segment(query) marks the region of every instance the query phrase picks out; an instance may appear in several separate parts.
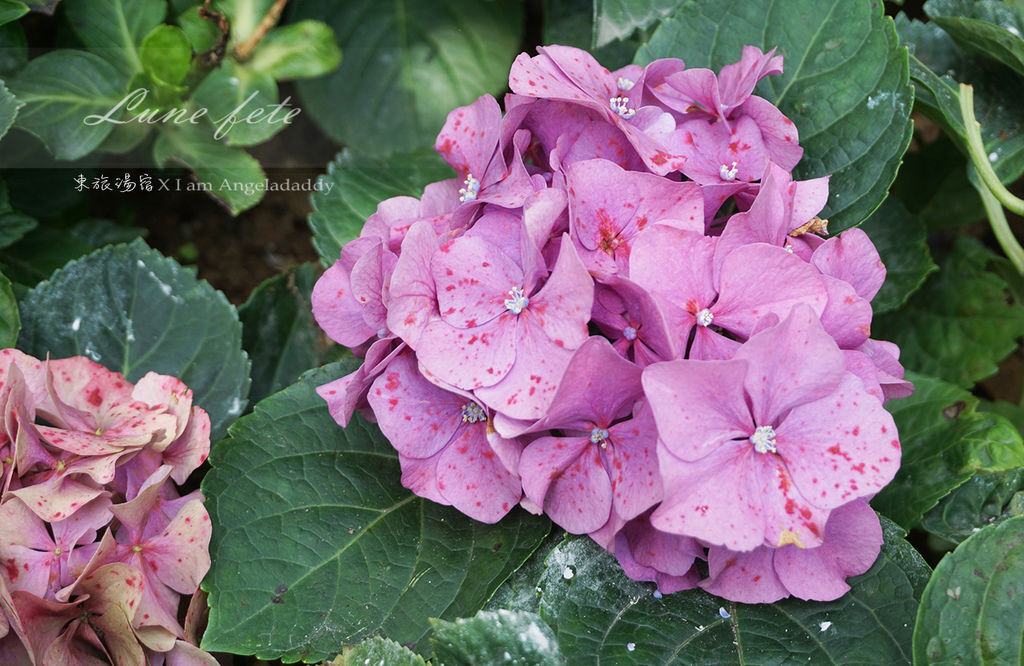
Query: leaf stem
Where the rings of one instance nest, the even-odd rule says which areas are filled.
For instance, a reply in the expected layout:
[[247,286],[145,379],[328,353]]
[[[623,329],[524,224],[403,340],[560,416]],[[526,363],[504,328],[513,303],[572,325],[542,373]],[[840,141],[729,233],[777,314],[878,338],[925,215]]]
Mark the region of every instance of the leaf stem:
[[1024,275],[1024,250],[1017,241],[1010,228],[1002,206],[999,201],[987,187],[982,186],[978,188],[980,196],[992,229],[996,238],[1004,252],[1019,274]]
[[973,86],[961,83],[959,89],[959,102],[964,124],[965,135],[969,157],[980,179],[977,187],[991,227],[996,238],[1004,252],[1019,273],[1024,275],[1024,250],[1015,237],[1008,223],[1003,207],[1019,215],[1024,215],[1024,200],[1019,199],[1006,189],[992,168],[981,137],[980,124],[975,118],[973,102]]
[[278,22],[288,0],[275,0],[274,4],[272,5],[251,35],[234,48],[234,54],[237,60],[241,62],[247,61],[251,56],[254,49],[266,35]]
[[985,150],[980,131],[980,123],[975,119],[973,100],[973,86],[961,83],[959,90],[959,96],[960,108],[963,119],[969,155],[983,183],[1000,203],[1012,212],[1018,215],[1024,215],[1024,200],[1018,198],[1006,189],[994,171]]

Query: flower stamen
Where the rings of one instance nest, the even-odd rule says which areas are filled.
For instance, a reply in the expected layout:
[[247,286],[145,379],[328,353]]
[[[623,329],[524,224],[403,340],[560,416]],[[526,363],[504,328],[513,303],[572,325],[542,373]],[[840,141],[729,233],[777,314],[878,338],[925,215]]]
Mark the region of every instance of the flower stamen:
[[591,443],[598,444],[603,448],[607,448],[607,441],[609,438],[609,433],[607,429],[596,427],[591,430],[590,439]]
[[731,164],[731,168],[723,164],[720,167],[720,176],[722,180],[729,182],[733,181],[736,179],[738,171],[737,162],[733,161]]
[[467,174],[463,187],[459,189],[460,198],[460,202],[476,201],[482,183],[471,174]]
[[505,299],[504,306],[515,315],[520,314],[529,304],[529,298],[524,293],[522,288],[519,287],[515,287],[509,291],[511,298]]
[[629,101],[629,97],[618,97],[610,98],[609,103],[611,109],[624,119],[628,120],[634,116],[637,110],[628,107]]
[[710,326],[714,318],[713,313],[709,309],[705,308],[700,311],[696,314],[696,322],[700,325],[706,327]]
[[464,423],[475,423],[482,422],[487,420],[487,415],[483,408],[474,402],[469,402],[462,406],[461,414],[461,418]]
[[762,454],[769,453],[776,453],[776,434],[774,430],[771,426],[758,426],[748,440],[753,444],[755,452]]

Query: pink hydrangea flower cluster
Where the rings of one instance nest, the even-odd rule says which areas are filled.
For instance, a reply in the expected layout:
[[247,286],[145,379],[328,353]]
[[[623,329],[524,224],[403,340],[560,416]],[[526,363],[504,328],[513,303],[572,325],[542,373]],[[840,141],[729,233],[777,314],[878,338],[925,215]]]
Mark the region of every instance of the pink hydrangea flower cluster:
[[176,488],[208,457],[211,421],[205,411],[193,404],[192,391],[176,378],[150,372],[135,384],[84,357],[42,361],[12,349],[0,350],[0,585],[0,663],[14,665],[136,663],[182,665],[218,663],[186,639],[187,631],[178,621],[181,596],[194,594],[209,567],[210,520],[198,491],[180,497]]
[[747,46],[740,61],[716,73],[669,59],[610,72],[582,50],[552,45],[516,58],[503,111],[490,95],[451,112],[434,146],[458,177],[426,186],[422,198],[398,197],[384,201],[315,286],[313,312],[327,334],[366,358],[357,372],[319,388],[335,419],[344,426],[356,409],[378,424],[398,453],[405,487],[484,522],[498,521],[516,504],[547,515],[570,533],[587,534],[616,555],[629,577],[656,581],[662,593],[699,586],[740,602],[770,602],[789,595],[832,600],[847,591],[846,577],[865,571],[879,554],[880,523],[866,501],[894,477],[901,456],[897,432],[882,402],[911,392],[893,344],[870,339],[871,302],[886,272],[870,239],[857,228],[827,239],[827,223],[817,217],[828,197],[828,178],[794,181],[790,173],[802,155],[795,126],[771,103],[751,93],[761,77],[782,72],[782,57]]

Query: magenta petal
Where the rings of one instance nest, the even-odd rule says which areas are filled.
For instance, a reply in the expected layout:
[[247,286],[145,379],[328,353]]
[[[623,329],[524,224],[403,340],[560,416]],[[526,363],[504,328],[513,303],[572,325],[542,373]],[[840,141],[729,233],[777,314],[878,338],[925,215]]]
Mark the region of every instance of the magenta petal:
[[723,545],[737,551],[750,550],[764,543],[764,533],[759,481],[750,458],[757,454],[747,442],[729,442],[695,462],[686,462],[673,455],[666,447],[658,445],[658,458],[666,496],[651,516],[651,525],[665,532],[693,537],[714,545]]
[[807,600],[829,601],[840,597],[850,589],[845,579],[866,572],[877,558],[883,541],[883,536],[878,517],[865,500],[856,500],[833,510],[825,530],[825,539],[823,545],[813,549],[800,549],[792,545],[775,551],[774,568],[780,580],[792,595]]
[[[806,305],[797,305],[786,319],[776,326],[766,329],[755,335],[737,351],[734,358],[748,361],[750,365],[744,385],[750,400],[755,421],[758,426],[773,425],[789,410],[798,405],[816,400],[832,392],[838,384],[845,370],[845,361],[835,342],[823,329],[814,310]],[[808,363],[806,359],[814,359],[814,363]]]
[[776,429],[779,454],[783,456],[795,483],[802,494],[819,507],[833,509],[858,497],[874,495],[892,479],[899,467],[900,445],[892,417],[877,400],[866,392],[860,380],[851,373],[844,373],[836,389],[819,400],[796,406]]
[[452,504],[442,494],[437,482],[437,464],[440,454],[436,454],[429,458],[412,458],[399,455],[399,461],[402,472],[401,482],[403,486],[418,496],[425,498],[442,505],[448,505]]
[[437,464],[437,481],[443,495],[456,508],[473,519],[488,523],[496,522],[506,515],[519,501],[522,495],[519,479],[508,471],[488,442],[485,423],[467,424],[446,449],[440,453]]
[[612,489],[608,474],[601,459],[598,447],[583,438],[584,450],[550,483],[544,506],[545,513],[556,523],[570,533],[583,534],[597,530],[608,521],[612,506]]
[[797,489],[786,466],[779,456],[758,454],[757,472],[761,481],[765,542],[769,545],[779,547],[792,543],[809,548],[818,546],[821,542],[829,512],[810,503]]
[[640,382],[641,370],[634,364],[622,358],[611,346],[606,339],[594,336],[587,339],[574,353],[563,375],[547,413],[530,431],[534,432],[551,428],[590,430],[596,424],[607,425],[629,414],[635,401],[643,394]]
[[212,530],[208,513],[200,500],[196,499],[185,504],[159,537],[152,539],[145,549],[146,563],[153,576],[178,593],[187,595],[195,592],[210,566],[209,546]]
[[471,400],[442,389],[427,381],[419,372],[415,357],[410,351],[398,356],[383,374],[376,379],[367,397],[383,433],[399,453],[405,456],[417,458],[429,458],[446,446],[462,426],[462,407]]
[[827,290],[828,302],[821,314],[821,323],[826,332],[830,334],[842,349],[855,349],[868,339],[873,312],[869,302],[857,294],[852,286],[844,281],[823,274],[820,276]]
[[537,506],[543,506],[545,499],[554,480],[578,458],[591,444],[587,438],[579,437],[556,437],[549,436],[536,439],[529,443],[522,453],[518,472],[522,480],[523,491],[527,499]]
[[722,67],[718,75],[718,84],[722,100],[727,109],[727,113],[740,104],[752,93],[757,82],[767,76],[781,74],[783,66],[783,57],[774,55],[775,49],[765,53],[755,46],[744,46],[740,61]]
[[632,419],[615,424],[609,430],[611,444],[608,448],[608,469],[611,479],[615,514],[626,520],[635,518],[661,500],[663,492],[657,457],[657,432],[649,408],[644,404],[639,408]]
[[523,312],[535,320],[548,338],[560,347],[573,350],[580,346],[588,337],[587,324],[590,319],[593,303],[594,283],[578,256],[567,234],[561,238],[558,258],[548,280],[538,293],[530,298],[530,305]]
[[505,302],[510,296],[510,291],[514,288],[524,289],[524,277],[522,268],[513,263],[512,259],[493,245],[479,238],[471,236],[463,236],[442,246],[431,262],[431,272],[436,285],[438,304],[441,318],[450,325],[459,328],[469,328],[483,324],[493,319],[506,310]]
[[788,592],[775,573],[773,566],[773,557],[776,550],[766,547],[760,547],[750,552],[734,552],[724,548],[714,546],[709,549],[708,556],[709,578],[700,583],[700,587],[713,594],[739,603],[771,603],[788,596]]
[[490,95],[482,95],[470,105],[459,107],[449,113],[445,124],[438,136],[434,148],[459,174],[460,178],[465,178],[472,173],[478,180],[482,178],[498,146],[501,111],[496,100]]
[[814,251],[811,261],[821,272],[849,283],[859,296],[869,301],[875,296],[885,280],[886,270],[874,245],[866,233],[859,229],[855,228],[843,232],[840,236],[829,239]]
[[430,268],[431,259],[439,249],[439,243],[434,230],[428,222],[420,221],[412,226],[402,242],[401,251],[393,273],[387,322],[388,329],[400,337],[413,349],[417,349],[420,335],[429,321],[437,317],[436,290]]
[[320,327],[335,341],[345,346],[354,347],[360,345],[377,332],[363,319],[363,308],[356,299],[350,285],[350,272],[343,266],[341,261],[336,261],[319,279],[314,287],[311,298],[313,313]]
[[791,170],[800,160],[803,154],[803,149],[798,142],[798,132],[795,124],[780,111],[774,104],[753,94],[742,104],[737,113],[753,118],[761,130],[763,140],[772,162],[787,170]]
[[705,361],[681,360],[650,365],[643,372],[642,382],[663,444],[671,454],[685,461],[696,461],[718,450],[731,439],[749,436],[754,428],[742,389],[748,366],[744,361]]
[[496,411],[513,419],[536,420],[543,416],[555,394],[572,354],[569,350],[550,340],[526,321],[526,325],[519,328],[528,330],[520,336],[514,365],[500,381],[490,386],[484,386],[475,390],[475,396]]
[[773,313],[783,319],[799,304],[807,304],[818,316],[825,308],[828,298],[826,289],[814,268],[781,248],[759,243],[739,247],[725,257],[721,264],[719,283],[719,300],[710,310],[714,317],[713,323],[743,337],[749,336],[760,318]]
[[433,375],[453,386],[466,390],[496,385],[511,372],[517,357],[517,345],[522,338],[520,322],[509,312],[480,326],[468,329],[455,328],[441,320],[434,320],[424,329],[419,341],[418,358],[423,367]]

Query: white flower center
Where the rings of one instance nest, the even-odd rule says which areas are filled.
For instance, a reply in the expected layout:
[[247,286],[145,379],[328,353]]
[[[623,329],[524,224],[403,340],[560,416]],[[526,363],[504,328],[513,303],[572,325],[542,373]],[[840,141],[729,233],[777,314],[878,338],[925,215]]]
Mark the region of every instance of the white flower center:
[[590,441],[594,444],[600,444],[603,449],[607,447],[606,441],[609,439],[609,430],[596,427],[592,429],[590,436]]
[[469,402],[462,406],[461,418],[464,423],[476,423],[486,421],[487,417],[484,409],[474,402]]
[[754,446],[755,451],[762,454],[771,452],[776,454],[776,434],[774,430],[771,426],[759,426],[749,438],[749,440]]
[[529,299],[520,287],[515,287],[509,291],[511,298],[505,299],[504,306],[515,315],[520,314],[529,304]]
[[459,191],[461,203],[476,200],[482,183],[471,174],[468,174],[464,182],[464,186]]
[[628,107],[629,101],[629,97],[618,97],[610,98],[609,103],[611,109],[617,113],[622,118],[627,120],[635,116],[636,110]]
[[631,326],[628,326],[623,329],[623,337],[628,340],[632,341],[636,339],[638,335],[637,329]]
[[713,320],[714,316],[712,312],[706,308],[699,311],[696,315],[696,322],[700,325],[705,327],[710,326]]
[[622,77],[618,77],[617,82],[617,86],[619,90],[627,91],[631,90],[635,86],[635,82],[629,79]]
[[377,333],[377,337],[378,339],[382,339],[386,338],[389,334],[389,330],[385,327],[380,329]]
[[738,172],[737,162],[733,161],[731,164],[731,168],[723,164],[720,167],[720,176],[722,180],[731,182],[735,180]]

